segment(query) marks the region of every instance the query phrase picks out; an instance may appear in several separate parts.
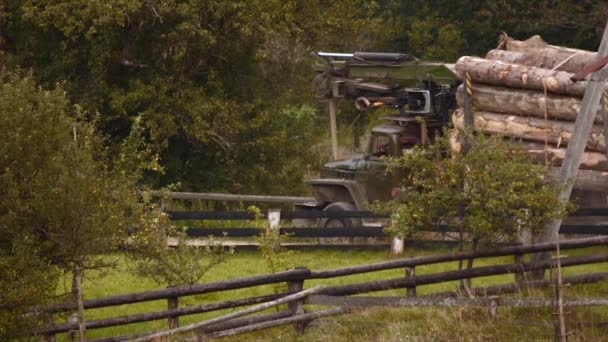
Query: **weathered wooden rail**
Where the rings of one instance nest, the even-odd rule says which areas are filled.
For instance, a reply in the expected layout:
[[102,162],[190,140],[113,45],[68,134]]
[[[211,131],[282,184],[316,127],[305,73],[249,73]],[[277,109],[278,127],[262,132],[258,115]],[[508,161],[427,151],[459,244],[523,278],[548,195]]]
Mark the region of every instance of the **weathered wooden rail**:
[[[287,234],[291,240],[301,238],[379,238],[371,245],[360,242],[356,244],[351,243],[345,244],[324,242],[304,243],[289,243],[286,247],[317,246],[321,245],[346,247],[352,245],[357,247],[374,246],[387,246],[389,242],[388,237],[382,226],[367,226],[363,227],[328,228],[314,227],[282,227],[274,231],[278,234]],[[212,221],[221,220],[252,220],[256,218],[252,212],[243,211],[166,211],[173,221],[208,220]],[[388,215],[379,214],[368,211],[346,211],[342,212],[308,211],[288,211],[280,213],[280,217],[285,220],[304,219],[334,219],[349,218],[372,219],[388,219]],[[228,238],[243,238],[259,236],[264,230],[263,228],[250,227],[236,228],[210,228],[190,227],[185,230],[187,235],[194,238],[206,238],[210,236],[220,236]],[[608,224],[564,224],[559,231],[563,234],[590,235],[608,235]],[[570,216],[576,218],[587,216],[603,217],[608,215],[608,208],[584,208],[576,211]],[[425,229],[426,232],[443,233],[459,233],[456,228],[445,225],[437,225]],[[235,246],[255,245],[254,241],[247,244],[242,241],[232,241]],[[409,242],[414,245],[420,240]],[[423,243],[429,240],[422,240]]]
[[216,201],[239,202],[279,203],[277,204],[292,203],[299,203],[315,201],[315,198],[311,197],[289,196],[279,196],[257,195],[230,194],[222,193],[205,193],[183,192],[161,191],[155,191],[153,194],[157,196],[165,196],[171,199],[180,200],[195,200]]
[[[450,281],[513,273],[517,282],[475,289],[471,293],[485,294],[513,292],[525,286],[547,286],[551,282],[544,280],[526,282],[526,272],[554,267],[554,260],[536,264],[524,263],[522,256],[526,254],[550,251],[556,248],[556,242],[533,245],[511,246],[479,251],[415,257],[321,271],[312,271],[304,267],[282,272],[201,284],[194,284],[84,300],[84,308],[89,309],[129,304],[157,300],[168,300],[168,310],[92,320],[86,322],[87,330],[162,319],[167,319],[170,328],[178,329],[180,316],[271,302],[302,291],[306,280],[335,278],[385,270],[400,269],[405,271],[402,277],[324,287],[316,293],[299,299],[289,304],[287,312],[258,315],[205,325],[201,331],[211,336],[218,336],[284,324],[294,324],[295,328],[301,330],[305,323],[316,317],[346,312],[350,306],[357,306],[360,299],[353,299],[350,295],[405,288],[404,295],[411,297],[416,297],[416,287]],[[179,307],[179,297],[238,289],[278,283],[287,283],[288,292],[183,307]],[[448,271],[426,274],[417,274],[415,267],[432,264],[499,256],[514,256],[515,263],[476,267],[468,269]],[[560,259],[562,267],[608,262],[608,252],[595,253],[569,257]],[[562,241],[559,249],[564,250],[608,245],[608,237],[590,238]],[[46,336],[50,339],[56,334],[78,329],[78,323],[52,323],[37,329],[35,334]],[[391,297],[397,305],[413,305],[421,300],[430,305],[458,294],[454,291],[431,294],[409,302],[402,300],[403,296]],[[603,272],[565,277],[565,282],[580,283],[604,280],[608,278],[608,272]],[[307,304],[342,303],[343,307],[320,312],[306,313],[303,306]],[[45,312],[74,311],[76,303],[62,303],[38,308],[34,311]],[[374,305],[385,305],[392,300],[385,297],[372,297],[366,300]],[[135,336],[110,338],[103,341],[118,341]]]

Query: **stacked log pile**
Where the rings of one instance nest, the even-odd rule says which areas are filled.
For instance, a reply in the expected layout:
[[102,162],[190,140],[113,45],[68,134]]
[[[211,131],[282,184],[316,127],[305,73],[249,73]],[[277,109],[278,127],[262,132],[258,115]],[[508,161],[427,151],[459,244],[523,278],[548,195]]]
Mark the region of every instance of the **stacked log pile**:
[[[572,76],[586,65],[596,60],[596,53],[582,50],[550,45],[537,36],[524,41],[517,41],[504,34],[497,49],[488,52],[485,58],[463,56],[456,62],[456,70],[462,80],[466,79],[467,73],[472,81],[473,129],[489,134],[501,134],[521,145],[532,157],[540,162],[547,160],[558,167],[564,159],[566,147],[572,134],[577,113],[579,112],[587,82],[583,81],[575,82],[571,80]],[[608,171],[608,163],[603,125],[604,114],[599,107],[591,135],[588,139],[581,169]],[[454,127],[459,130],[464,130],[464,111],[460,107],[452,117]],[[465,86],[461,85],[457,93],[458,106],[463,107]]]

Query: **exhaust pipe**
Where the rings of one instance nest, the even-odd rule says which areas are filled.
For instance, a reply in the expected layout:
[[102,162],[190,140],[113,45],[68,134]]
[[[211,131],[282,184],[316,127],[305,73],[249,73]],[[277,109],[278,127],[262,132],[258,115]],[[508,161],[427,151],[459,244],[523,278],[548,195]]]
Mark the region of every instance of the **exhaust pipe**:
[[360,111],[364,111],[377,108],[386,105],[386,103],[382,101],[378,101],[375,99],[371,100],[365,97],[358,97],[355,101],[355,105],[356,109]]

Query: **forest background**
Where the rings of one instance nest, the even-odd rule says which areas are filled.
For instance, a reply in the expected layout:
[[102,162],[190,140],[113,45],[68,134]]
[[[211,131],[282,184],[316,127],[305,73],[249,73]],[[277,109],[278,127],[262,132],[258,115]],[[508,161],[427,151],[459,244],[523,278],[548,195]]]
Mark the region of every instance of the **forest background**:
[[[406,52],[425,60],[453,62],[460,56],[481,54],[495,46],[502,31],[521,40],[538,33],[550,43],[592,50],[596,49],[608,10],[608,2],[586,0],[542,0],[533,2],[521,0],[480,1],[420,0],[347,0],[333,1],[259,0],[237,1],[201,0],[126,0],[104,1],[76,0],[3,0],[0,4],[0,66],[2,70],[31,69],[36,80],[43,88],[51,88],[60,83],[72,103],[80,105],[90,121],[104,134],[110,155],[119,153],[120,142],[128,137],[135,122],[141,123],[148,148],[158,155],[164,173],[148,171],[142,181],[153,189],[178,183],[183,191],[214,191],[246,193],[293,194],[306,192],[303,177],[329,158],[328,149],[319,144],[328,134],[325,107],[315,97],[311,51],[321,50],[343,52],[365,51]],[[357,115],[345,109],[339,116],[340,127],[352,127]]]

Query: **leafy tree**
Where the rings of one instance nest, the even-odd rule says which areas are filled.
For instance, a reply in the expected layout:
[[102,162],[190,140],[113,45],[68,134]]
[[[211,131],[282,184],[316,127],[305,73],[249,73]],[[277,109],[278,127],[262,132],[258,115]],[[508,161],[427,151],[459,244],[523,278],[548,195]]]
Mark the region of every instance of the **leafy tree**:
[[[157,186],[179,182],[189,190],[212,190],[285,192],[293,184],[296,191],[304,191],[301,179],[307,167],[294,168],[293,164],[314,164],[317,155],[306,147],[314,144],[319,130],[297,130],[303,124],[307,127],[317,122],[310,82],[310,51],[314,49],[362,49],[369,44],[369,32],[378,28],[378,21],[372,18],[376,5],[376,1],[350,0],[331,2],[316,0],[307,2],[268,0],[236,1],[190,0],[151,1],[145,0],[121,0],[108,2],[27,0],[7,3],[7,15],[0,32],[5,42],[0,49],[11,55],[10,62],[33,68],[46,86],[65,79],[65,87],[71,99],[89,111],[102,113],[96,125],[113,140],[110,153],[116,153],[121,140],[126,137],[135,119],[140,117],[146,140],[158,155],[166,173],[148,175],[148,182]],[[289,116],[297,107],[311,115],[295,118]],[[267,138],[284,135],[283,130],[298,131],[297,137]]]
[[467,154],[459,153],[446,158],[443,152],[449,150],[449,139],[442,138],[428,148],[417,147],[412,151],[393,161],[394,167],[404,174],[402,184],[403,198],[392,203],[391,225],[389,230],[392,234],[408,237],[418,231],[439,224],[446,224],[456,228],[461,232],[461,240],[473,241],[473,249],[480,243],[490,244],[501,241],[513,241],[523,229],[529,229],[533,232],[539,232],[548,220],[565,214],[565,208],[559,204],[556,189],[546,182],[550,175],[550,170],[542,165],[533,164],[523,150],[517,148],[497,136],[488,137],[481,135],[475,136],[469,135],[470,150]]
[[[135,246],[129,246],[136,253],[132,254],[133,269],[137,275],[149,278],[159,284],[167,286],[173,286],[185,284],[193,284],[201,280],[204,275],[215,266],[224,261],[234,250],[224,248],[222,240],[209,236],[207,246],[194,246],[188,245],[184,233],[172,229],[170,239],[173,245],[169,247],[166,235],[144,233],[148,238],[142,238],[142,232],[138,233],[140,239],[135,239]],[[159,239],[150,239],[155,236]]]
[[0,299],[0,335],[13,334],[23,325],[17,323],[33,316],[20,316],[33,304],[41,304],[56,297],[56,286],[60,272],[73,273],[78,279],[86,269],[112,266],[101,256],[120,247],[130,247],[130,230],[141,225],[156,228],[157,235],[163,233],[164,214],[146,197],[141,197],[137,184],[143,169],[158,167],[151,155],[139,147],[137,125],[122,145],[119,159],[109,160],[101,137],[91,125],[82,120],[84,114],[78,106],[71,105],[60,85],[50,91],[38,87],[31,74],[13,72],[0,75],[0,129],[3,133],[0,139],[0,259],[2,277]]
[[382,49],[394,49],[415,54],[419,57],[454,62],[460,55],[482,55],[497,45],[497,38],[501,32],[507,32],[510,36],[520,39],[524,39],[536,34],[553,44],[592,50],[597,49],[605,23],[606,3],[588,0],[580,1],[568,0],[564,1],[546,0],[535,1],[532,7],[529,1],[516,0],[494,1],[462,0],[458,1],[440,0],[425,1],[421,0],[407,1],[388,0],[383,2],[376,14],[386,24],[379,36]]

